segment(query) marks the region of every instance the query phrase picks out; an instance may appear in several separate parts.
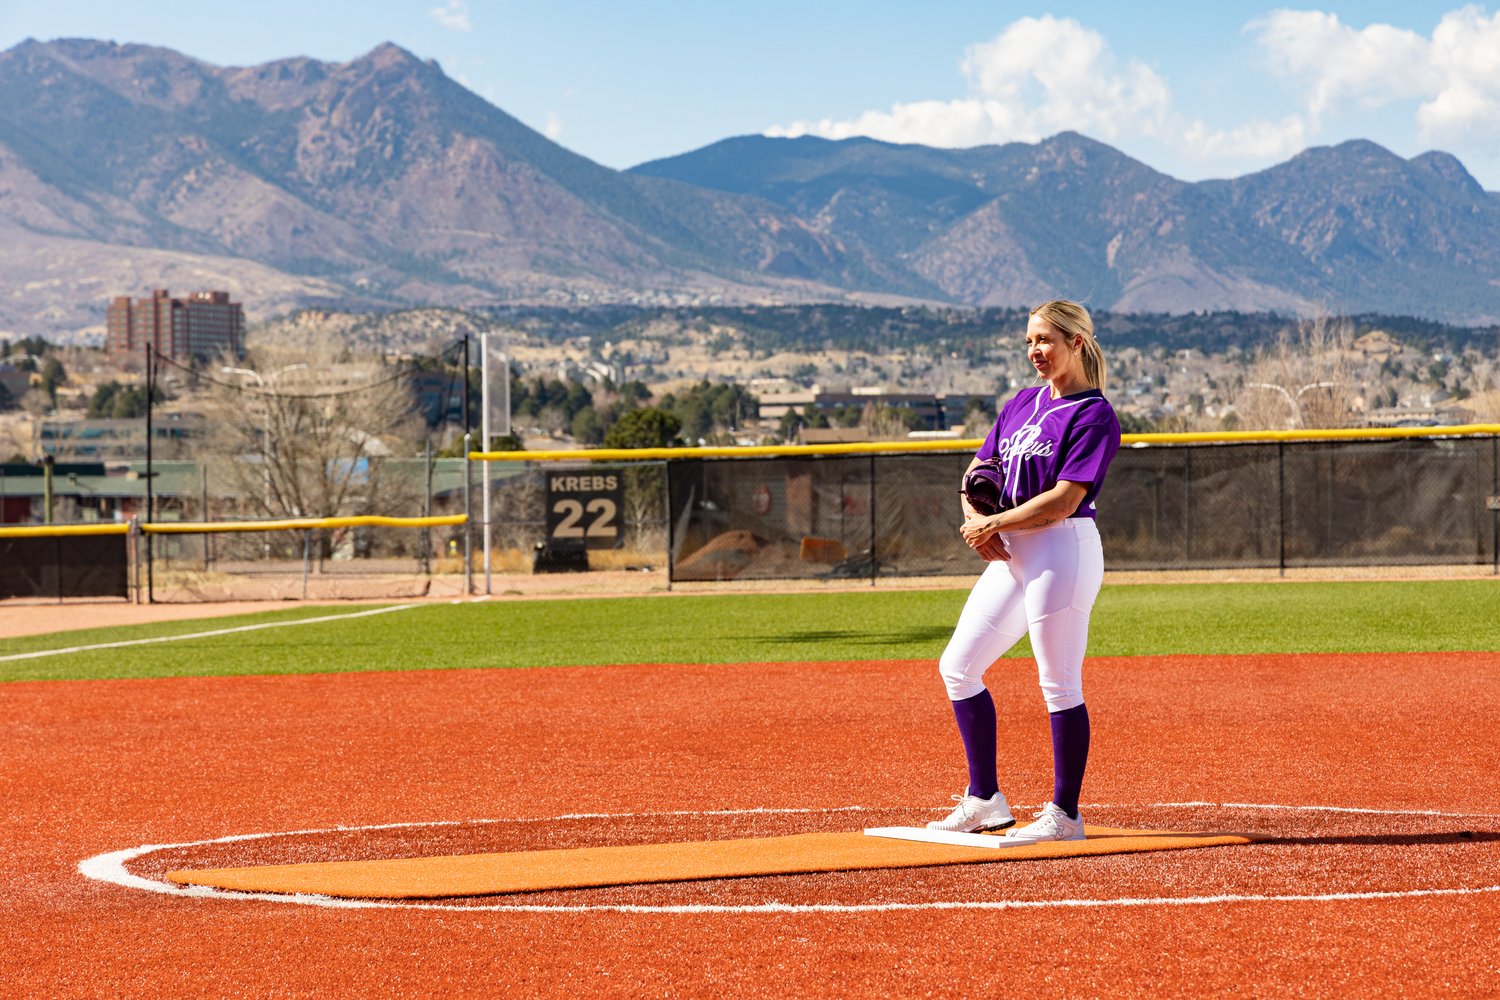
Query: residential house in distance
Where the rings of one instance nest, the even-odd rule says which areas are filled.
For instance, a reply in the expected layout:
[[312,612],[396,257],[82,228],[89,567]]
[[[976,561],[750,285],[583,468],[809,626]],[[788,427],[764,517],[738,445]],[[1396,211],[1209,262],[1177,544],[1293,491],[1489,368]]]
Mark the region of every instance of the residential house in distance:
[[[773,386],[771,391],[762,391],[760,395],[759,418],[764,429],[773,429],[789,410],[801,414],[809,409],[829,413],[839,410],[860,409],[871,403],[917,414],[923,432],[945,431],[964,422],[966,406],[972,396],[965,394],[934,394],[889,392],[877,387],[857,387],[847,391],[825,391],[819,384],[805,389]],[[847,436],[814,434],[817,443],[840,443],[860,439]],[[804,430],[804,442],[811,443]]]
[[245,324],[242,304],[230,300],[229,293],[222,291],[201,291],[189,293],[185,298],[173,298],[166,289],[155,289],[149,297],[133,299],[118,295],[107,308],[106,350],[111,361],[117,363],[141,356],[149,344],[160,354],[175,361],[208,360],[222,355],[243,356]]

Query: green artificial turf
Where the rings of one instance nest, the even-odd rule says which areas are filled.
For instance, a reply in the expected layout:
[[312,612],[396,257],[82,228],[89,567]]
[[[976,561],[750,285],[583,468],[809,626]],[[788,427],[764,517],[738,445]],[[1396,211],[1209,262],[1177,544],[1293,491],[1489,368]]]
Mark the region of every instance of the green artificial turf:
[[[506,601],[426,605],[371,617],[30,659],[0,661],[0,680],[113,678],[466,668],[499,668],[640,663],[934,659],[941,652],[966,596],[964,591],[871,591],[806,595],[705,595],[635,598]],[[1500,650],[1500,581],[1465,581],[1121,586],[1104,589],[1094,610],[1089,651],[1092,656],[1478,650]],[[311,607],[250,616],[57,634],[0,641],[0,658],[14,653],[165,635],[183,635],[246,624],[358,611]],[[1024,641],[1011,655],[1030,655]]]

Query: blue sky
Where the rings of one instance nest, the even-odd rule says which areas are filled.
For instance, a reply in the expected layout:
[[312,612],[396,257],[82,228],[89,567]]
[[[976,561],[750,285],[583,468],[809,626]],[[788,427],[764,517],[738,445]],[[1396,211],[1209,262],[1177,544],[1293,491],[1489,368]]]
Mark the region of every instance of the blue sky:
[[244,65],[297,55],[345,62],[388,40],[442,64],[446,72],[498,106],[578,152],[615,168],[681,153],[725,137],[748,133],[854,135],[951,146],[1038,139],[1070,127],[1108,143],[1184,180],[1238,175],[1283,161],[1301,149],[1356,137],[1372,139],[1407,157],[1435,147],[1454,152],[1488,189],[1500,191],[1500,9],[1454,3],[1342,2],[1290,7],[1259,3],[1072,2],[1040,7],[1005,2],[790,0],[607,3],[474,0],[213,3],[178,0],[0,0],[0,49],[27,38],[88,37],[162,45],[219,65]]

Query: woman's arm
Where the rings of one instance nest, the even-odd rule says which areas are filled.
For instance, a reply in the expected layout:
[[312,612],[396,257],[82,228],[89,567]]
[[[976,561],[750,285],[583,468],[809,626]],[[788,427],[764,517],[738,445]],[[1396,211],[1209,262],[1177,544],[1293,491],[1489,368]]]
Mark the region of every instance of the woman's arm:
[[999,532],[1038,528],[1053,524],[1070,516],[1076,511],[1089,490],[1087,484],[1063,480],[1051,488],[1015,508],[985,517],[977,515],[967,519],[960,530],[967,543],[976,548]]

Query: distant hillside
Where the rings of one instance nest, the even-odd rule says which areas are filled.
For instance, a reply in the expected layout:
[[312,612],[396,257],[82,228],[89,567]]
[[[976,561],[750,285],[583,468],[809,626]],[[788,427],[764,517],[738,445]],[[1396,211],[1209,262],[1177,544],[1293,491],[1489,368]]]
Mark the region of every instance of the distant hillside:
[[[389,44],[345,65],[295,59],[246,68],[217,68],[165,49],[82,40],[24,43],[0,55],[0,217],[11,275],[23,280],[51,272],[55,289],[92,295],[101,315],[104,295],[157,285],[241,285],[254,307],[269,293],[279,303],[444,303],[715,294],[736,299],[838,296],[844,288],[933,293],[907,272],[844,247],[766,201],[617,172],[570,153],[450,80],[439,68]],[[52,311],[77,312],[43,290],[22,303],[0,302],[0,328],[46,323]],[[69,273],[69,254],[97,257],[101,243],[128,266]],[[167,261],[146,251],[171,251]]]
[[[614,306],[579,308],[506,306],[483,309],[449,322],[485,320],[502,329],[516,329],[554,344],[588,337],[595,344],[637,336],[646,329],[727,328],[745,332],[747,340],[763,353],[851,350],[901,354],[955,352],[966,358],[995,352],[1020,356],[1027,313],[1026,308],[872,307],[830,304],[788,306],[728,306],[681,308]],[[1122,313],[1099,310],[1092,314],[1106,352],[1129,347],[1149,353],[1194,349],[1213,355],[1235,348],[1250,351],[1274,346],[1280,336],[1296,326],[1298,319],[1278,314],[1226,311],[1185,314]],[[1381,329],[1400,342],[1422,350],[1458,353],[1472,347],[1490,355],[1500,350],[1500,325],[1476,327],[1394,316],[1364,314],[1346,317],[1356,335]],[[431,340],[427,329],[399,321],[408,314],[390,314],[383,325],[384,346],[416,350]]]
[[303,307],[390,309],[414,306],[762,304],[826,302],[1014,307],[1061,293],[1119,312],[1183,313],[1211,309],[1404,313],[1464,324],[1500,321],[1500,196],[1482,191],[1453,157],[1434,152],[1406,161],[1366,141],[1309,151],[1278,167],[1236,180],[1190,184],[1167,177],[1105,145],[1068,132],[1039,143],[951,151],[856,140],[739,138],[619,173],[567,151],[449,79],[438,66],[388,44],[346,64],[290,59],[244,68],[215,67],[166,49],[77,39],[23,43],[0,55],[0,266],[8,280],[0,302],[0,332],[99,335],[107,297],[152,288],[228,287],[259,318]]
[[634,168],[634,172],[772,200],[843,243],[860,243],[913,269],[957,301],[982,305],[1016,304],[1055,294],[1071,295],[1112,310],[1178,313],[1206,309],[1366,312],[1424,315],[1468,324],[1500,321],[1500,196],[1483,191],[1457,160],[1444,153],[1428,153],[1407,161],[1365,140],[1308,150],[1284,164],[1236,180],[1189,183],[1169,178],[1105,145],[1067,132],[1041,143],[944,150],[858,139],[740,137]]

